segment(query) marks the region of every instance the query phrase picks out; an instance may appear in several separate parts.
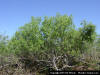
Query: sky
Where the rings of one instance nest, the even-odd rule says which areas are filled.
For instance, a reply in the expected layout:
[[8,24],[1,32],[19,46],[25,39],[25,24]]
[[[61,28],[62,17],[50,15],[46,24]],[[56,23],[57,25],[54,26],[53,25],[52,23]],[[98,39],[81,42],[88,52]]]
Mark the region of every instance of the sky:
[[31,20],[31,16],[39,17],[40,15],[41,17],[48,16],[54,16],[57,14],[55,13],[60,13],[61,15],[68,14],[66,15],[71,15],[72,13],[74,24],[78,27],[80,27],[80,22],[85,19],[86,20],[89,22],[91,22],[96,25],[96,31],[99,35],[100,33],[100,0],[0,0],[0,33],[2,33],[9,36],[10,37],[12,37],[16,31],[19,27],[24,25],[25,24],[30,22]]

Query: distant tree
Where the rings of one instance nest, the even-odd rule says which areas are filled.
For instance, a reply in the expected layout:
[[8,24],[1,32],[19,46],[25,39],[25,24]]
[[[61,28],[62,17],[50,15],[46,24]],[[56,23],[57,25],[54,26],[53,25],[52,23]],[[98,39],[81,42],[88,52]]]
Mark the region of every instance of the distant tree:
[[2,36],[4,35],[0,34],[0,55],[5,54],[7,51],[7,46],[8,42],[7,38],[9,37],[5,36]]
[[89,45],[94,46],[91,44],[93,44],[96,38],[96,34],[97,35],[95,31],[95,25],[91,23],[89,23],[84,20],[82,20],[84,21],[80,24],[84,27],[80,28],[79,33],[80,31],[80,48],[81,46],[80,51],[81,49],[83,53],[84,51],[82,50],[88,50],[89,46]]
[[97,35],[96,42],[97,51],[100,51],[100,35]]
[[83,40],[90,42],[93,42],[95,39],[96,38],[95,25],[91,23],[86,23],[88,22],[84,21],[81,23],[83,26],[83,27],[81,30],[82,41]]

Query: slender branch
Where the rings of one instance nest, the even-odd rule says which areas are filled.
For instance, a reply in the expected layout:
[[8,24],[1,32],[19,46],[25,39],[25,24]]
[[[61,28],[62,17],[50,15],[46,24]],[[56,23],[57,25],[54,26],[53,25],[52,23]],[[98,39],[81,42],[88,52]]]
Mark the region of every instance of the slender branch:
[[56,64],[56,60],[55,62],[56,58],[54,55],[53,60],[53,65],[56,70],[58,70],[58,68]]

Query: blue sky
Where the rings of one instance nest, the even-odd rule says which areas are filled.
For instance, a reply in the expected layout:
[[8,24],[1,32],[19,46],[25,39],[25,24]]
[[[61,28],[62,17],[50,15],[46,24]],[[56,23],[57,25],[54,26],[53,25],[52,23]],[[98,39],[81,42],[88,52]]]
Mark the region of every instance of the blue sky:
[[0,33],[3,33],[11,37],[16,31],[18,28],[19,27],[25,24],[26,23],[30,22],[31,18],[31,16],[36,16],[34,17],[42,16],[40,17],[49,16],[55,16],[57,12],[58,12],[63,15],[64,14],[73,15],[73,19],[76,26],[77,25],[78,28],[79,26],[81,21],[85,19],[88,21],[90,21],[94,24],[96,25],[96,31],[99,35],[100,33],[100,0],[0,0]]

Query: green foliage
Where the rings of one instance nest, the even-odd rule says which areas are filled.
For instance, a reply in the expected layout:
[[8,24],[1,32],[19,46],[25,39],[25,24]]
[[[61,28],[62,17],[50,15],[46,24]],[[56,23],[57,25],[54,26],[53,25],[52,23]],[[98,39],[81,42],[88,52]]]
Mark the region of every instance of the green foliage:
[[93,23],[88,23],[85,21],[84,20],[81,24],[83,25],[83,28],[81,30],[82,41],[84,41],[93,42],[95,39],[96,38],[95,25],[91,24]]
[[80,34],[79,38],[80,36],[79,41],[79,45],[80,43],[79,48],[81,51],[81,53],[83,53],[89,49],[91,45],[92,48],[94,42],[96,38],[95,25],[91,23],[89,23],[84,20],[81,22],[82,27],[80,28],[79,29]]
[[98,51],[100,52],[100,35],[98,35],[96,40],[96,44],[97,50]]
[[57,15],[56,17],[49,17],[51,18],[45,17],[45,18],[43,22],[42,23],[41,32],[43,36],[45,43],[44,41],[45,44],[44,45],[45,49],[47,47],[48,50],[68,50],[69,49],[71,44],[69,43],[73,40],[68,40],[69,38],[73,38],[73,34],[75,34],[73,32],[75,31],[74,26],[72,22],[72,16],[68,16],[66,15],[62,16],[58,15],[60,16]]
[[5,54],[7,51],[7,44],[8,40],[6,39],[9,37],[1,35],[0,36],[0,55]]
[[11,40],[9,44],[10,44],[10,47],[13,53],[14,52],[16,54],[24,54],[23,52],[27,53],[31,52],[32,53],[47,52],[58,51],[58,53],[61,52],[65,52],[67,53],[68,51],[78,53],[76,52],[80,53],[79,52],[83,53],[88,47],[87,48],[87,44],[93,43],[95,39],[96,35],[95,30],[95,25],[91,24],[93,23],[88,23],[85,21],[82,22],[83,27],[79,28],[79,30],[77,30],[76,31],[75,26],[72,19],[72,15],[70,16],[57,14],[54,18],[54,16],[52,17],[47,17],[46,15],[42,21],[40,17],[36,18],[32,17],[32,19],[30,23],[23,25],[25,26],[20,27],[18,31],[16,31],[15,35]]
[[39,29],[39,25],[40,21],[39,23],[40,18],[36,18],[36,20],[33,16],[32,19],[31,23],[27,24],[26,24],[23,26],[19,28],[19,32],[18,30],[15,35],[12,39],[10,43],[11,47],[12,45],[11,49],[13,50],[14,48],[15,52],[16,53],[20,53],[21,51],[25,52],[32,51],[36,51],[40,50],[40,45],[44,44],[43,43],[43,42]]

